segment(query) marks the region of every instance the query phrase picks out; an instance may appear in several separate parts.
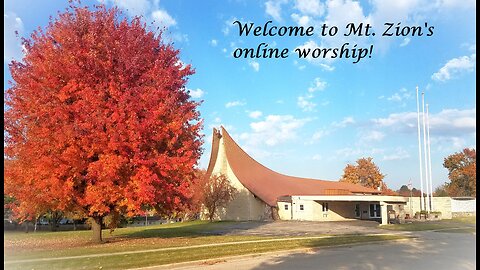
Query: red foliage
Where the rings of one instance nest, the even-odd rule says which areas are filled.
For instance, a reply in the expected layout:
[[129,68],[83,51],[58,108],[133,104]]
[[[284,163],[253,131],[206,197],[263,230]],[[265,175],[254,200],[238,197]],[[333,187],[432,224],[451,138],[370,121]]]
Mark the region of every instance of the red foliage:
[[192,195],[190,186],[194,178],[194,168],[201,154],[202,137],[198,134],[202,126],[197,109],[199,103],[192,101],[184,86],[188,76],[194,73],[190,66],[179,65],[178,51],[169,44],[162,43],[161,33],[157,34],[150,31],[136,17],[130,22],[125,19],[119,19],[119,10],[98,6],[93,12],[83,7],[72,7],[50,22],[45,31],[37,30],[24,43],[27,52],[22,62],[12,62],[9,66],[14,82],[5,94],[7,109],[4,120],[6,135],[5,154],[11,161],[11,168],[5,172],[5,194],[13,196],[20,203],[15,209],[17,214],[23,214],[25,219],[32,218],[37,208],[48,208],[56,210],[82,209],[86,215],[92,217],[103,217],[112,212],[125,213],[130,215],[141,214],[146,207],[155,207],[165,212],[173,211],[187,203]]

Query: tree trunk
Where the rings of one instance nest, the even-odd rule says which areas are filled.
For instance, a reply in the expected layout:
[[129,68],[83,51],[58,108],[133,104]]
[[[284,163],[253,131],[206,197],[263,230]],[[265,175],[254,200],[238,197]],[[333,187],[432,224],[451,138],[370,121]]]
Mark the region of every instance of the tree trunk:
[[212,207],[212,208],[209,214],[209,221],[212,222],[215,214],[216,208],[217,207]]
[[102,241],[102,223],[103,217],[95,217],[91,218],[92,222],[91,221],[93,234],[92,237],[92,241],[97,243],[101,243]]
[[76,231],[76,222],[74,218],[73,221],[73,230]]

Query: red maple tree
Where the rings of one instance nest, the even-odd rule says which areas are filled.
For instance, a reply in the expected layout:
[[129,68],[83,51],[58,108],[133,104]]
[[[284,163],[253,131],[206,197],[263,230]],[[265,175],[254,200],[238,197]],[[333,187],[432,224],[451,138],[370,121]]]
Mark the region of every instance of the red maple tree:
[[188,203],[192,194],[190,187],[194,178],[194,168],[201,154],[202,137],[199,133],[203,125],[197,108],[200,103],[192,101],[185,87],[188,76],[194,73],[190,65],[182,65],[178,51],[162,40],[162,31],[153,32],[137,17],[128,21],[117,8],[108,9],[101,4],[90,11],[87,7],[72,6],[49,23],[45,30],[40,29],[34,32],[29,39],[23,39],[26,54],[21,62],[13,61],[9,66],[13,80],[5,95],[5,157],[11,161],[11,168],[5,172],[5,194],[13,196],[17,202],[13,210],[25,220],[32,219],[34,214],[44,208],[63,211],[81,211],[93,220],[94,241],[101,241],[101,225],[104,217],[115,212],[130,215],[141,214],[147,208],[154,208],[166,214]]

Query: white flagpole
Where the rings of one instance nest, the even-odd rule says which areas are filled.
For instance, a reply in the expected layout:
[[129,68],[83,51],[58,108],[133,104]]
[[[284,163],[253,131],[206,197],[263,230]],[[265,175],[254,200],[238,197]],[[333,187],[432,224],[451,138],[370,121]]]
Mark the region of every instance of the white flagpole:
[[418,147],[419,154],[420,180],[421,195],[420,198],[420,210],[422,211],[424,210],[424,206],[423,187],[423,177],[422,158],[421,144],[420,133],[420,115],[419,102],[418,89],[418,85],[416,88],[417,109],[417,119]]
[[422,106],[423,126],[423,137],[424,155],[425,173],[426,193],[427,196],[426,200],[426,209],[429,213],[430,212],[429,201],[429,193],[428,178],[429,180],[428,171],[427,153],[426,136],[426,126],[425,111],[424,98],[424,94],[422,91]]
[[430,141],[430,137],[429,114],[429,106],[427,102],[426,107],[426,111],[427,131],[427,141],[428,153],[429,171],[430,191],[430,200],[431,198],[430,207],[433,212],[434,205],[433,202],[433,194],[432,179],[432,175],[431,156]]

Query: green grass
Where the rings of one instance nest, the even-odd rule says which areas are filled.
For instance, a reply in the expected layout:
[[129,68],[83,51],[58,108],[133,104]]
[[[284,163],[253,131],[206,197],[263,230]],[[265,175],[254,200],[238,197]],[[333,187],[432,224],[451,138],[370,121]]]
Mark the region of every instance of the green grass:
[[90,238],[93,231],[38,232],[34,233],[14,232],[4,232],[4,256],[10,260],[29,259],[48,257],[77,256],[82,255],[140,250],[172,247],[176,247],[217,243],[242,241],[261,240],[275,238],[271,236],[237,235],[212,235],[212,232],[217,232],[233,222],[218,222],[195,221],[191,222],[178,223],[141,227],[117,228],[111,235],[108,230],[103,230],[104,240],[105,242],[101,244],[91,243]]
[[476,228],[460,228],[458,229],[447,229],[439,231],[439,232],[450,233],[476,233]]
[[211,259],[234,255],[239,255],[300,248],[312,248],[317,247],[348,244],[401,239],[407,238],[406,236],[392,235],[350,235],[348,236],[339,236],[334,238],[316,239],[287,240],[279,242],[250,243],[221,246],[194,248],[182,250],[149,252],[136,254],[116,255],[101,257],[71,259],[43,262],[11,263],[6,262],[5,266],[9,269],[33,269],[37,270],[44,269],[123,269],[135,267],[141,267],[174,263],[190,261]]
[[[456,222],[468,224],[476,224],[476,216],[469,216],[467,217],[460,217],[452,218],[451,220],[452,222]],[[447,219],[446,221],[448,221]]]

